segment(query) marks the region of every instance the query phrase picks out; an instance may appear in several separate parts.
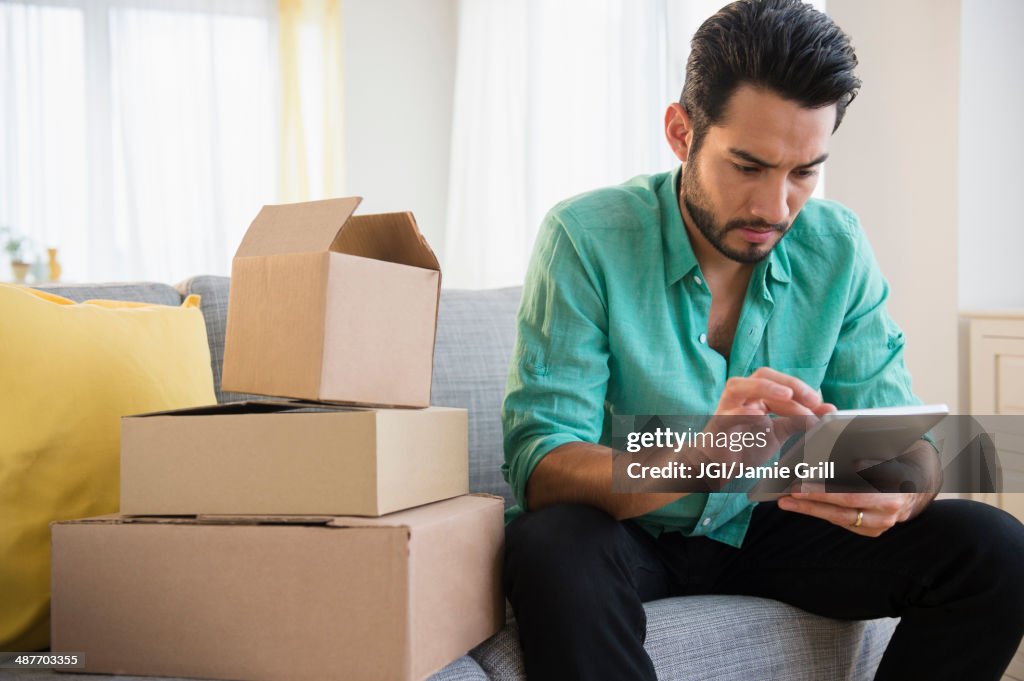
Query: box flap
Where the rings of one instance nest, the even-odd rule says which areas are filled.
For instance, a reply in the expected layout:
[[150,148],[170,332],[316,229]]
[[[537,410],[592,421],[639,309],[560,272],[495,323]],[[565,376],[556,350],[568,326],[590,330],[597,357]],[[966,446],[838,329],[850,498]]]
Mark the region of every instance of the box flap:
[[122,420],[127,419],[135,419],[159,416],[190,416],[227,415],[286,412],[292,409],[293,405],[287,400],[264,401],[248,400],[246,401],[232,402],[151,412],[121,416]]
[[277,254],[327,251],[343,226],[349,219],[361,201],[361,197],[349,197],[291,204],[265,205],[253,221],[244,236],[234,257],[263,256]]
[[199,524],[206,525],[302,525],[306,526],[315,525],[325,525],[332,520],[332,516],[314,515],[248,515],[226,514],[199,514],[196,519]]
[[195,516],[135,516],[120,514],[106,514],[106,515],[50,522],[50,526],[59,525],[115,525],[141,523],[152,524],[179,524],[194,525],[198,522]]
[[49,525],[52,527],[56,525],[73,524],[118,524],[122,522],[122,516],[116,513],[112,514],[107,514],[82,518],[50,521]]
[[411,212],[392,213],[355,216],[348,220],[331,245],[330,251],[433,270],[440,271],[438,260],[418,228]]
[[[227,525],[257,526],[264,525],[315,526],[348,528],[357,527],[372,529],[409,529],[402,523],[387,522],[367,523],[344,523],[336,524],[338,517],[326,515],[220,514],[181,515],[175,516],[151,515],[107,514],[106,515],[58,521],[52,521],[51,525],[63,524],[114,525],[124,524]],[[368,518],[357,518],[361,520],[375,520]]]
[[431,503],[377,517],[345,516],[335,517],[326,524],[327,527],[344,528],[361,527],[403,527],[413,531],[419,526],[427,526],[442,522],[449,522],[453,517],[466,513],[474,513],[491,504],[504,501],[500,497],[484,494],[473,493]]
[[234,416],[246,414],[256,414],[275,413],[279,414],[310,413],[350,413],[371,411],[373,409],[360,405],[350,405],[281,398],[266,400],[249,400],[175,409],[122,416],[122,419],[136,419],[160,416]]

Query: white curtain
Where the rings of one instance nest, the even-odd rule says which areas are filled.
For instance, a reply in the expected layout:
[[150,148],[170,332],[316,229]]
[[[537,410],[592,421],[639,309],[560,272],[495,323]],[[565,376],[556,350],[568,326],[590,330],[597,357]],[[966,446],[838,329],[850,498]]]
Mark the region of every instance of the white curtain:
[[596,187],[621,183],[634,175],[669,170],[677,163],[663,137],[663,114],[668,103],[678,100],[683,83],[690,38],[701,22],[725,4],[727,0],[460,0],[457,62],[448,210],[444,249],[446,286],[478,288],[521,284],[537,229],[545,212],[559,200]]
[[198,273],[229,273],[232,253],[256,211],[276,195],[275,6],[272,0],[0,0],[0,207],[0,223],[28,235],[38,249],[57,246],[66,281],[142,279],[173,282]]

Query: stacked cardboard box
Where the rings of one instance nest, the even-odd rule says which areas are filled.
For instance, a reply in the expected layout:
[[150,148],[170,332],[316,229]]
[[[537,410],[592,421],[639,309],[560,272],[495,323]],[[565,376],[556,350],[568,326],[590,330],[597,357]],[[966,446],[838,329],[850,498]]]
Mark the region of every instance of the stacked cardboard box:
[[122,423],[121,515],[56,523],[52,533],[52,649],[85,653],[87,672],[254,680],[343,678],[408,680],[425,678],[501,628],[505,609],[500,587],[503,504],[499,498],[469,494],[466,410],[428,406],[440,277],[437,261],[409,213],[353,217],[359,198],[264,207],[246,234],[234,260],[222,383],[225,390],[276,396],[275,402],[246,402],[128,417]]

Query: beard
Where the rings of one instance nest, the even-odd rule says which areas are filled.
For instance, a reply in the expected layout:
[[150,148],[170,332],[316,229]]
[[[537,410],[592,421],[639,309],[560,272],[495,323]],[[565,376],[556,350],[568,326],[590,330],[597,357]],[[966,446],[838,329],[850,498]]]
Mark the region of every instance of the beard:
[[784,235],[791,225],[787,222],[771,224],[763,220],[731,220],[720,226],[712,209],[710,197],[701,183],[697,169],[696,158],[692,158],[684,166],[681,182],[681,194],[683,203],[696,228],[717,251],[731,260],[744,264],[756,264],[768,256],[779,240],[769,245],[750,243],[741,248],[732,248],[724,242],[729,232],[743,228],[751,228],[761,230],[770,229]]

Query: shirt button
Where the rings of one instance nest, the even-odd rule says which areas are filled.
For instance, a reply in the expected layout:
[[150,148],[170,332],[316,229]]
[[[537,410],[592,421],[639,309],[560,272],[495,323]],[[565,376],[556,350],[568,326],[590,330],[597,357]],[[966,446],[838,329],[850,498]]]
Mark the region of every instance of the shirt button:
[[698,286],[702,285],[702,279],[698,276],[694,275],[693,280]]
[[702,525],[706,527],[707,526],[711,524],[712,520],[711,518],[706,518],[702,521]]
[[707,341],[707,335],[703,333],[701,334],[700,334],[698,339],[701,344],[705,344]]

